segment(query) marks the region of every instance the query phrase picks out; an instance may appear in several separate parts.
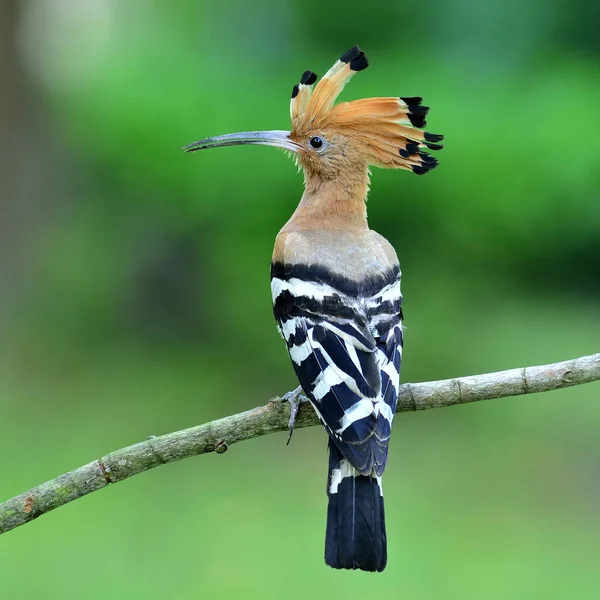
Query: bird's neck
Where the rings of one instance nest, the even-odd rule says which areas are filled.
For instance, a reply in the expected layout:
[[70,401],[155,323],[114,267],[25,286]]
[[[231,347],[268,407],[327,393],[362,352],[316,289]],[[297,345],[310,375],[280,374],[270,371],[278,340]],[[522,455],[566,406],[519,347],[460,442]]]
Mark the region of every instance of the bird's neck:
[[325,229],[368,230],[366,207],[366,198],[369,187],[369,173],[365,167],[364,171],[341,173],[337,178],[325,179],[318,175],[305,172],[305,191],[296,210],[284,228],[288,230],[311,229]]

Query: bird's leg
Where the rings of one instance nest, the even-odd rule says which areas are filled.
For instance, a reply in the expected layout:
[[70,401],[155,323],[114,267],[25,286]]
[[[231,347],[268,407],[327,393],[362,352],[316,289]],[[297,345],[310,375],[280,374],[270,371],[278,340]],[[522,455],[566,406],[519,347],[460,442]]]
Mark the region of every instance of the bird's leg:
[[303,390],[301,386],[298,386],[294,391],[288,392],[284,395],[282,399],[290,403],[290,416],[288,426],[289,424],[289,435],[288,440],[286,445],[289,445],[293,432],[299,408],[300,402],[300,396]]

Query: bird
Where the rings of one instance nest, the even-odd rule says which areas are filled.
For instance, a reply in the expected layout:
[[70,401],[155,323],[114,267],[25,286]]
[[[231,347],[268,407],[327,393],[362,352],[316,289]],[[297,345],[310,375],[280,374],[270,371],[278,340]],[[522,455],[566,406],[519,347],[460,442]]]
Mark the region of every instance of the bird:
[[443,136],[423,131],[429,109],[419,97],[376,97],[336,103],[337,98],[350,79],[370,65],[366,55],[357,45],[341,55],[321,79],[307,69],[292,89],[290,105],[291,130],[254,131],[222,135],[197,141],[182,148],[187,152],[233,145],[267,145],[282,149],[294,158],[304,174],[304,192],[296,209],[276,237],[271,265],[271,286],[274,315],[301,387],[328,435],[329,461],[326,490],[328,498],[324,561],[332,568],[382,572],[387,564],[387,543],[382,482],[397,399],[403,346],[403,323],[400,264],[394,248],[385,238],[368,227],[366,204],[372,167],[406,170],[421,176],[439,165],[428,150],[440,150]]

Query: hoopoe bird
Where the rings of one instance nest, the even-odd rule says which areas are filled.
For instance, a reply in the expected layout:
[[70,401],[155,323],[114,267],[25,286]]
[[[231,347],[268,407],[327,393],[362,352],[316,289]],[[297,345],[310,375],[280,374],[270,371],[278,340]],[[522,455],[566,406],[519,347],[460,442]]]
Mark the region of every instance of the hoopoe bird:
[[291,92],[291,131],[261,131],[230,134],[204,139],[183,148],[188,152],[231,145],[270,145],[290,152],[304,171],[305,190],[297,208],[276,238],[271,267],[271,287],[275,317],[300,384],[329,436],[328,503],[325,548],[325,562],[333,568],[383,571],[388,560],[382,482],[397,399],[403,342],[399,260],[389,241],[368,227],[366,209],[371,166],[409,170],[417,174],[427,173],[439,163],[426,150],[440,150],[443,136],[422,131],[428,111],[420,97],[378,97],[333,104],[351,76],[369,66],[366,55],[356,46],[342,55],[316,86],[317,74],[306,70]]

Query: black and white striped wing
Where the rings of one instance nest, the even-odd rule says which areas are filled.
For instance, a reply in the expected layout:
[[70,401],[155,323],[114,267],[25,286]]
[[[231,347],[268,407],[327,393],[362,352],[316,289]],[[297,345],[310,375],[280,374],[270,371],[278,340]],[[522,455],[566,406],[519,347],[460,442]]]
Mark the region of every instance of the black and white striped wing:
[[378,433],[382,439],[389,439],[393,417],[397,407],[397,400],[399,388],[399,378],[403,346],[402,316],[402,297],[400,289],[400,272],[397,279],[377,293],[365,300],[366,310],[370,328],[373,333],[377,345],[376,354],[380,372],[381,382],[381,393],[380,398],[382,403],[379,422]]
[[272,289],[275,315],[282,334],[286,341],[292,363],[303,388],[311,400],[320,419],[339,449],[355,468],[366,474],[373,472],[381,474],[385,466],[388,443],[397,393],[388,363],[394,364],[393,342],[393,326],[386,329],[383,324],[391,320],[381,316],[381,332],[370,325],[369,313],[383,315],[379,299],[375,298],[371,305],[359,296],[350,295],[323,281],[309,281],[296,277],[278,277],[272,276]]

